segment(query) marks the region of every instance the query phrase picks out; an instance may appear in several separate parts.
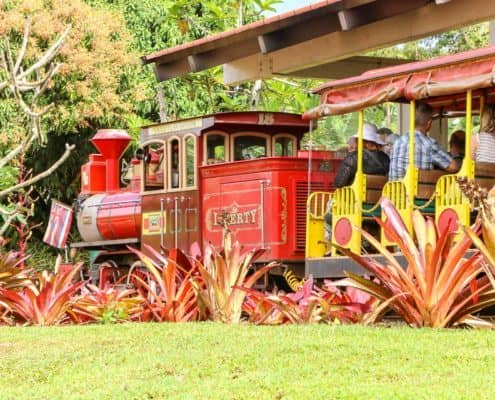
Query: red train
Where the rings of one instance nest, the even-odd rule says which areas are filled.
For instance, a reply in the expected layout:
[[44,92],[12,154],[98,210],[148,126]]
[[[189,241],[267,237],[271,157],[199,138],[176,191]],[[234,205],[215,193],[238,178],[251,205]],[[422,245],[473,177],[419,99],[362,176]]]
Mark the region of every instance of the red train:
[[124,130],[100,130],[91,140],[100,153],[90,155],[89,160],[82,168],[81,193],[75,204],[77,225],[82,241],[69,244],[75,248],[91,249],[91,261],[94,279],[107,279],[106,275],[130,266],[137,260],[126,246],[135,246],[146,252],[145,244],[163,252],[172,248],[180,248],[187,253],[195,241],[201,246],[206,240],[220,246],[222,235],[222,222],[226,221],[238,240],[247,248],[267,248],[263,261],[278,260],[302,273],[304,267],[306,224],[306,202],[310,192],[330,190],[340,159],[332,151],[300,151],[301,138],[309,129],[309,123],[296,114],[256,112],[230,112],[158,124],[142,128],[139,148],[126,174],[122,176],[121,157],[131,140]]

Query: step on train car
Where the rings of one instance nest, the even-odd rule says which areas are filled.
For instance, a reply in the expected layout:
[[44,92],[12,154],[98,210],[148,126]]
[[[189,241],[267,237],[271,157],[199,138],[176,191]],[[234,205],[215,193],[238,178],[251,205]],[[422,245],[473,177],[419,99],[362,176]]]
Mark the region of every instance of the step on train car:
[[[306,203],[311,192],[332,190],[334,177],[341,160],[331,151],[301,150],[301,140],[310,127],[298,114],[255,112],[230,112],[157,124],[142,128],[138,148],[126,172],[121,170],[121,157],[132,138],[123,130],[99,130],[91,140],[99,152],[89,156],[89,160],[81,169],[81,192],[73,207],[78,232],[82,241],[67,244],[72,248],[89,250],[91,255],[91,273],[93,281],[115,279],[138,261],[128,246],[140,249],[146,253],[148,246],[165,254],[169,249],[178,248],[188,253],[193,243],[221,245],[223,224],[227,224],[237,240],[246,248],[263,248],[267,250],[260,262],[275,260],[291,267],[301,276],[304,272],[306,233]],[[58,214],[54,213],[51,224],[55,224]]]

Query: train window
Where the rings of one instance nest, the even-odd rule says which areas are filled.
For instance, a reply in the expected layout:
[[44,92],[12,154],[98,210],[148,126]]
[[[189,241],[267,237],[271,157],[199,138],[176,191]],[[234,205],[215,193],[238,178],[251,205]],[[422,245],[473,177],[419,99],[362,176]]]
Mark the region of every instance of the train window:
[[206,159],[208,164],[212,164],[224,162],[228,160],[227,154],[226,153],[228,136],[224,134],[208,134],[206,137],[207,146],[206,144]]
[[234,138],[234,161],[252,159],[256,158],[265,157],[268,155],[267,143],[267,139],[265,136],[245,135],[239,135]]
[[192,136],[187,136],[184,140],[184,149],[185,171],[185,187],[195,187],[196,185],[196,137]]
[[169,188],[176,189],[180,187],[181,175],[181,163],[180,142],[178,138],[174,138],[169,140],[169,149],[168,147],[169,155]]
[[274,143],[273,148],[274,156],[294,156],[296,149],[296,140],[294,136],[288,135],[278,135],[274,137]]
[[138,157],[143,161],[142,165],[144,165],[144,191],[159,190],[163,190],[165,186],[164,183],[165,170],[164,153],[164,143],[160,142],[157,142],[146,145],[142,151],[138,153]]

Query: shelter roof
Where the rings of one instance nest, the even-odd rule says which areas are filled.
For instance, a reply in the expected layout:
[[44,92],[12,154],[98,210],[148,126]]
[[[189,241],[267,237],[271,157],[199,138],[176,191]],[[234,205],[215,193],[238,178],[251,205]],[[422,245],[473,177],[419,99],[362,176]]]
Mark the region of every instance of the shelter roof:
[[495,18],[495,2],[491,0],[406,0],[325,0],[318,3],[187,43],[142,57],[144,63],[153,63],[157,79],[161,81],[199,71],[215,66],[223,65],[225,84],[232,84],[277,76],[292,76],[328,79],[339,79],[360,74],[366,70],[400,64],[409,61],[386,58],[361,56],[363,52],[412,40],[462,26]]

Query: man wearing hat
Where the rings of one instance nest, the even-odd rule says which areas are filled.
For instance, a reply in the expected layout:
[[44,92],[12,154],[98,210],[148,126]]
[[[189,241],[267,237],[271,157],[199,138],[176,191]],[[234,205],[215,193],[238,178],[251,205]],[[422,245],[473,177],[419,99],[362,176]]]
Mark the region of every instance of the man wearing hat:
[[[381,149],[385,143],[378,137],[377,128],[374,124],[365,123],[363,127],[363,172],[366,174],[381,175],[385,176],[388,174],[390,161],[388,155],[384,153]],[[353,183],[357,169],[357,150],[349,152],[342,162],[335,178],[334,185],[338,188],[351,185]],[[327,209],[324,217],[325,237],[327,241],[331,241],[332,217],[331,209],[332,205],[331,200],[327,203]],[[357,134],[352,137],[357,139]]]
[[[373,124],[365,123],[363,129],[363,171],[365,174],[382,175],[387,175],[389,170],[389,165],[390,161],[388,155],[383,152],[380,147],[387,143],[381,140],[378,135],[376,126]],[[342,187],[351,185],[354,179],[357,169],[357,151],[351,151],[342,162],[334,181],[334,185],[337,187]]]

